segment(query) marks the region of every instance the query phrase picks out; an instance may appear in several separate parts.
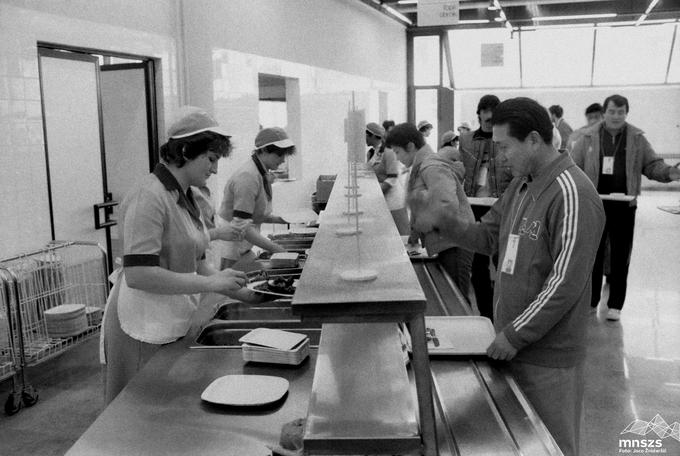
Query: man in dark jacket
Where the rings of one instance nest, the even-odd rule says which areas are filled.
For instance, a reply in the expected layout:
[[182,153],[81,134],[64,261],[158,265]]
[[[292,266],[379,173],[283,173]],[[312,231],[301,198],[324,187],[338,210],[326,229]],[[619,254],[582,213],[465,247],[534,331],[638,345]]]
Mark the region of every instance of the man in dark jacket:
[[[492,140],[492,128],[491,119],[494,109],[501,101],[494,95],[487,94],[480,99],[477,108],[477,113],[480,126],[476,131],[461,134],[459,147],[461,159],[465,166],[464,190],[468,197],[489,197],[498,198],[505,190],[512,178],[510,171],[506,166],[499,165],[496,159],[497,155],[497,150]],[[476,303],[481,315],[493,320],[493,287],[490,274],[490,257],[480,253],[475,253],[472,260],[471,271],[471,280],[475,294]],[[490,209],[486,206],[473,205],[472,208],[476,219],[479,220]]]
[[444,233],[457,241],[460,246],[488,254],[499,253],[499,265],[494,293],[496,338],[487,349],[487,355],[493,359],[510,361],[510,370],[565,455],[579,455],[584,378],[583,373],[587,324],[591,287],[591,272],[605,220],[601,199],[585,173],[576,166],[568,154],[560,154],[552,145],[553,127],[546,109],[532,99],[515,97],[498,105],[493,114],[493,138],[499,149],[499,160],[509,165],[515,177],[504,193],[480,221],[472,224],[454,215],[444,225]]
[[[640,194],[641,175],[662,182],[680,180],[680,169],[668,165],[656,154],[640,129],[626,122],[629,106],[628,100],[620,95],[613,95],[604,100],[604,121],[594,125],[583,134],[575,143],[571,152],[575,163],[584,170],[595,186],[600,194],[620,193],[634,197]],[[610,289],[608,304],[607,320],[618,321],[625,300],[627,285],[627,278],[633,242],[636,207],[636,199],[629,201],[605,201],[606,225],[593,270],[593,282],[591,306],[596,308],[600,300],[604,258],[607,236],[610,243],[610,272],[608,278]]]

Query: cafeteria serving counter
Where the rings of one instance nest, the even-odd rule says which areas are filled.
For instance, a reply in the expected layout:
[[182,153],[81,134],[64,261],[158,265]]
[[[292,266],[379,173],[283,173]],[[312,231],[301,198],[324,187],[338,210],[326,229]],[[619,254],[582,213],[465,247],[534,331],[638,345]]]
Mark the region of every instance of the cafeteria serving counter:
[[[306,416],[317,357],[317,349],[310,350],[310,358],[296,368],[243,362],[240,349],[195,349],[197,332],[177,343],[161,348],[115,400],[109,405],[66,455],[185,455],[189,454],[255,456],[272,454],[266,445],[277,445],[282,424]],[[433,378],[439,454],[467,456],[490,455],[557,455],[561,453],[513,380],[500,364],[490,362],[483,358],[433,358],[430,363]],[[265,409],[237,409],[212,406],[201,401],[200,394],[215,378],[230,374],[274,375],[286,378],[290,383],[290,389],[283,401]],[[427,313],[431,315],[470,315],[470,310],[458,291],[434,260],[414,260],[413,265],[428,301]]]

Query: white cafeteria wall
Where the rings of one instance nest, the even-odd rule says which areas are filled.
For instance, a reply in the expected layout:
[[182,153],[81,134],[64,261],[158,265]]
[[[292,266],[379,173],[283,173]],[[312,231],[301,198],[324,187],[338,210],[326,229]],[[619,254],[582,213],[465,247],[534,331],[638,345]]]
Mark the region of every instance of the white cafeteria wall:
[[220,122],[233,132],[235,148],[231,158],[221,163],[220,173],[209,181],[216,199],[233,168],[248,159],[258,127],[258,72],[290,77],[288,104],[298,111],[299,123],[290,127],[299,150],[290,171],[299,181],[278,187],[275,204],[307,208],[317,175],[335,173],[344,160],[344,119],[354,91],[356,106],[366,110],[367,121],[388,118],[403,121],[406,117],[406,44],[403,26],[360,3],[337,0],[229,0],[148,0],[141,2],[130,0],[0,0],[0,258],[43,246],[51,237],[37,57],[38,41],[151,57],[160,61],[159,130],[164,141],[165,121],[178,105],[188,103],[213,111]]

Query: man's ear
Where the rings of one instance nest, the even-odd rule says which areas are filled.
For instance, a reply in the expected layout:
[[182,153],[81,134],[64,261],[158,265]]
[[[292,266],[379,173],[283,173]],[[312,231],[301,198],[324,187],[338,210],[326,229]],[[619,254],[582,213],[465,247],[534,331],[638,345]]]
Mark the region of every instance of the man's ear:
[[409,154],[413,153],[417,151],[417,149],[414,143],[413,142],[409,142],[407,145],[406,150]]

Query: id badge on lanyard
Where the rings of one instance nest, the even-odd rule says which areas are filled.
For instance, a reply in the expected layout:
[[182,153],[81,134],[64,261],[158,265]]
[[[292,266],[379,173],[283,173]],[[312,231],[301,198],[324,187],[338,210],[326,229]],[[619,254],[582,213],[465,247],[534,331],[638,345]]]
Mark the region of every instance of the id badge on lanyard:
[[603,159],[602,174],[607,175],[613,175],[614,171],[614,157],[612,156],[604,156]]
[[515,234],[510,234],[508,239],[501,269],[502,272],[511,275],[513,274],[517,257],[519,241],[520,239],[519,235]]

